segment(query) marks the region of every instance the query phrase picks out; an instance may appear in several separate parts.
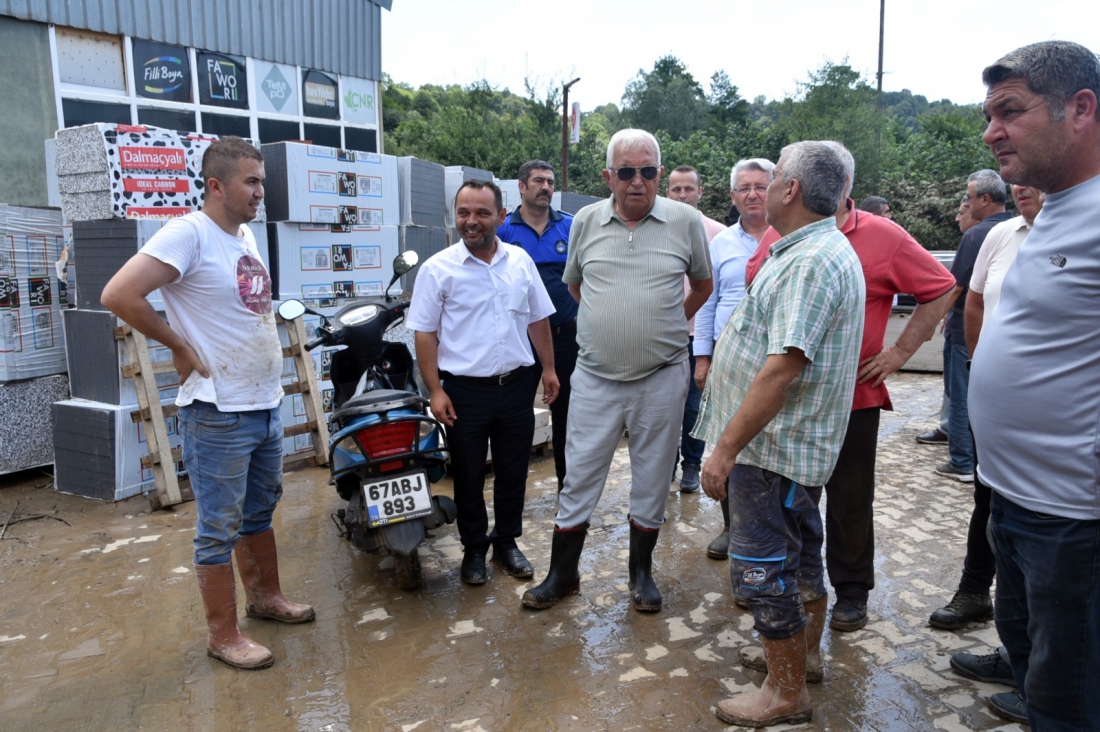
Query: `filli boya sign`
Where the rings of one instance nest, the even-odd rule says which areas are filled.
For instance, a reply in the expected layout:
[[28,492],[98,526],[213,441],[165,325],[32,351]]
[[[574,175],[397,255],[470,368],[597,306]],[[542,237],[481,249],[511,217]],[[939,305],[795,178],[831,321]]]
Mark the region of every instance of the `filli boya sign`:
[[142,97],[167,101],[184,102],[191,102],[191,80],[189,59],[187,49],[179,46],[135,39],[133,43],[133,70],[137,94]]
[[247,83],[245,62],[243,57],[200,51],[197,54],[199,97],[200,103],[217,106],[241,109],[248,109]]

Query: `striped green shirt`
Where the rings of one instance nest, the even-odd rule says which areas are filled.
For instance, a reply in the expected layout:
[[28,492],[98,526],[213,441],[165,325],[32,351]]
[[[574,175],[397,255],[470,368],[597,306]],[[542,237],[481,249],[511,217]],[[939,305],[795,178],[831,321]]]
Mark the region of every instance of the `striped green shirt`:
[[808,360],[779,413],[739,454],[736,462],[774,471],[806,486],[824,485],[835,466],[850,416],[864,320],[865,285],[860,262],[845,237],[837,231],[835,218],[830,217],[797,230],[770,246],[770,255],[718,339],[694,435],[714,446],[737,411],[768,356],[786,353],[788,348],[802,349]]
[[578,367],[602,378],[618,381],[631,381],[646,377],[666,365],[680,363],[688,358],[689,331],[684,309],[684,275],[697,281],[711,278],[709,249],[701,215],[693,207],[658,196],[650,212],[630,230],[615,212],[612,197],[604,201],[581,209],[574,218],[570,235],[569,253],[562,281],[581,286],[581,299],[578,316]]

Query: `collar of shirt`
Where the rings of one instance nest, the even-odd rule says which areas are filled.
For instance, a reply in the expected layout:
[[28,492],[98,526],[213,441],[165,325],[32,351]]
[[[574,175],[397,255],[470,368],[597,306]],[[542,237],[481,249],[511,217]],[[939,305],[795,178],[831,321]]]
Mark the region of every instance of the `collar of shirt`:
[[496,239],[496,251],[490,261],[487,262],[475,256],[466,245],[463,238],[458,245],[462,247],[463,254],[460,258],[460,262],[464,264],[468,261],[472,260],[477,263],[491,267],[497,263],[502,259],[508,256],[508,250],[498,236]]
[[835,216],[829,216],[824,219],[805,226],[780,239],[771,245],[770,256],[777,257],[793,247],[797,244],[814,235],[825,232],[831,229],[835,231],[837,229]]
[[[667,199],[659,196],[655,200],[653,206],[639,222],[645,218],[652,217],[663,223],[667,222]],[[613,196],[606,199],[600,213],[599,224],[606,225],[610,223],[613,218],[625,224],[614,208],[614,200]]]
[[[523,219],[520,213],[522,205],[512,211],[508,216],[508,222],[513,225],[523,225],[531,228],[529,224]],[[559,222],[564,218],[561,212],[550,207],[549,210],[549,221],[553,223]]]

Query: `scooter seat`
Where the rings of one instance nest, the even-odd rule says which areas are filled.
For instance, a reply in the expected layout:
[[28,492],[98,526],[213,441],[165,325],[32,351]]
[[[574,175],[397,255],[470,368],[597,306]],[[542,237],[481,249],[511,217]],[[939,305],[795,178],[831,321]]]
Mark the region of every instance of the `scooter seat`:
[[378,411],[388,411],[393,409],[419,407],[427,403],[423,398],[413,392],[398,390],[379,389],[354,396],[333,413],[332,422],[339,424],[345,418],[358,416]]

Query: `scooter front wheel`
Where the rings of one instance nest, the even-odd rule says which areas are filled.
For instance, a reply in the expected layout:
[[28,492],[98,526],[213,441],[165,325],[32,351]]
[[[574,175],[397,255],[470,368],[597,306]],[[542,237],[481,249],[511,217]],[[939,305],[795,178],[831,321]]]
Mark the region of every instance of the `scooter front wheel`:
[[422,569],[418,552],[415,548],[409,555],[394,554],[394,564],[398,586],[405,590],[414,590],[420,587],[422,583]]

